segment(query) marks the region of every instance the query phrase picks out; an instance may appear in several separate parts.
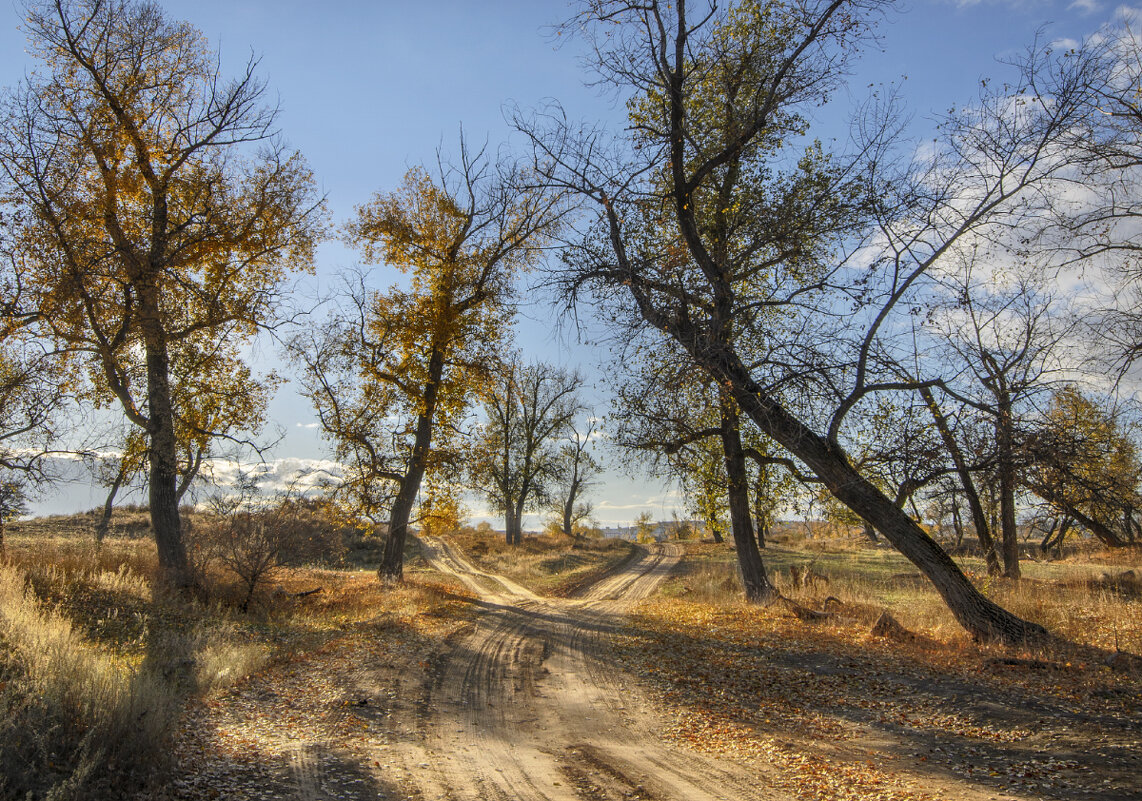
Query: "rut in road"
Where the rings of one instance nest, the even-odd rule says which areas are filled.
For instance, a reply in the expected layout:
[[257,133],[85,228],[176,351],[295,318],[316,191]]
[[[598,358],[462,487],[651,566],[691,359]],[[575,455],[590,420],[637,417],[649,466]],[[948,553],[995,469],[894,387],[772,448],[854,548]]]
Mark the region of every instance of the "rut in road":
[[553,799],[646,799],[700,801],[785,798],[765,781],[768,766],[738,764],[664,743],[655,736],[657,722],[633,680],[609,660],[607,640],[617,629],[631,604],[651,593],[679,560],[682,546],[662,543],[643,550],[623,570],[586,589],[576,599],[544,599],[506,579],[478,569],[442,540],[424,539],[425,554],[435,567],[460,579],[479,594],[484,611],[474,627],[435,660],[407,723],[412,733],[397,747],[407,767],[402,789],[414,798],[465,801]]

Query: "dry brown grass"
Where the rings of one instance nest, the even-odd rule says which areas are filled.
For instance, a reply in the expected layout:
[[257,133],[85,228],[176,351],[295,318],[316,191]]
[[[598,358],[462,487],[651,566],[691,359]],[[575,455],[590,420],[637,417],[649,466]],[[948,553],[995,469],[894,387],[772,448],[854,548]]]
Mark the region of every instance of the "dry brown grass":
[[[1024,579],[1019,582],[987,577],[984,562],[971,556],[956,559],[984,594],[1017,614],[1046,626],[1050,631],[1072,642],[1108,650],[1120,649],[1142,654],[1142,592],[1131,591],[1131,586],[1142,590],[1142,583],[1118,582],[1114,578],[1131,569],[1142,577],[1142,553],[1136,550],[1085,553],[1064,561],[1023,563]],[[795,548],[771,545],[762,552],[771,576],[783,594],[819,610],[830,596],[841,600],[848,616],[863,623],[886,609],[909,630],[943,642],[964,642],[968,637],[931,586],[913,565],[895,551],[850,540],[846,543],[831,540],[826,548]],[[663,589],[665,595],[718,605],[731,605],[741,602],[734,555],[726,545],[688,544],[689,558]],[[829,579],[805,588],[794,587],[788,570],[794,566],[807,567]]]
[[[65,517],[57,529],[38,520],[9,533],[0,570],[0,798],[118,798],[161,777],[168,738],[187,699],[210,696],[281,659],[297,659],[358,627],[393,628],[426,636],[468,614],[470,596],[460,588],[410,567],[406,583],[383,585],[372,571],[306,567],[285,568],[245,615],[226,602],[199,604],[152,591],[157,565],[154,543],[149,539],[110,537],[98,546],[83,521]],[[216,595],[224,595],[225,583],[218,583]]]
[[[666,737],[722,755],[753,754],[781,769],[776,786],[802,801],[1003,797],[1126,799],[1137,785],[1138,671],[1124,659],[1107,665],[1106,656],[1088,646],[1113,647],[1116,628],[1122,649],[1142,651],[1142,611],[1136,598],[1107,588],[1097,574],[1133,567],[1129,559],[1028,563],[1024,582],[988,581],[973,559],[964,562],[983,591],[999,602],[1072,640],[1030,650],[973,643],[911,564],[886,549],[862,546],[819,550],[773,546],[762,553],[782,592],[819,611],[830,595],[843,601],[826,605],[834,614],[815,622],[800,620],[783,604],[749,605],[740,598],[734,555],[726,545],[691,544],[687,556],[659,594],[639,605],[617,646],[621,659],[653,688],[667,718]],[[898,640],[873,635],[872,623],[885,608],[916,635]],[[792,587],[788,567],[810,565],[830,581],[806,588]]]
[[525,535],[521,544],[514,546],[507,544],[503,535],[492,532],[481,532],[469,528],[449,536],[450,540],[461,547],[473,561],[485,570],[503,575],[539,593],[556,596],[566,595],[619,565],[634,553],[634,545],[628,542],[614,539],[567,538],[561,535]]

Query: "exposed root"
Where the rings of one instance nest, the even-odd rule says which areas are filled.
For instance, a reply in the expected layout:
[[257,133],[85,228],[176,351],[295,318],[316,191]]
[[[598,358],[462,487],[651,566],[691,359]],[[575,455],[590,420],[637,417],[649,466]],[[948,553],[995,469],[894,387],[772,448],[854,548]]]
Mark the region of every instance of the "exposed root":
[[777,600],[781,603],[797,618],[805,622],[818,622],[832,617],[834,613],[827,611],[819,611],[808,608],[789,598],[783,595],[779,595]]

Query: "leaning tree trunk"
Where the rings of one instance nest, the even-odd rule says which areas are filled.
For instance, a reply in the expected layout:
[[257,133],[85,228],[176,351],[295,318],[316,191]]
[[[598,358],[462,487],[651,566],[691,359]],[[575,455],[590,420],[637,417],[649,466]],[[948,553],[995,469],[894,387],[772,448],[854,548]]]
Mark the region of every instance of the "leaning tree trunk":
[[966,577],[950,557],[923,529],[870,482],[855,470],[842,450],[811,430],[770,397],[752,377],[749,370],[731,350],[710,345],[692,331],[686,331],[679,339],[687,345],[695,359],[716,378],[729,386],[738,405],[762,430],[808,466],[836,498],[875,527],[891,544],[918,567],[933,584],[961,625],[977,638],[1018,644],[1047,636],[1047,631],[1041,626],[1019,618],[983,596]]
[[187,589],[193,585],[182,535],[177,488],[178,478],[177,447],[166,335],[162,323],[158,288],[154,280],[140,290],[140,318],[145,350],[147,384],[149,452],[149,502],[152,527],[156,543],[159,567],[164,579],[176,588]]
[[754,535],[750,510],[748,480],[744,450],[741,441],[738,412],[731,398],[723,398],[721,402],[721,434],[727,477],[727,489],[732,532],[745,596],[748,601],[756,603],[768,603],[776,597],[777,592],[767,575]]
[[1067,515],[1091,533],[1104,544],[1110,547],[1123,547],[1127,544],[1112,530],[1100,521],[1085,514],[1076,506],[1068,502],[1062,494],[1057,492],[1053,488],[1034,484],[1031,488],[1033,492],[1046,501],[1055,505]]
[[428,377],[424,388],[422,409],[417,418],[413,448],[390,513],[389,530],[377,576],[383,580],[398,581],[402,578],[404,553],[408,530],[408,524],[425,472],[430,452],[435,408],[438,396],[439,384],[443,373],[444,357],[442,350],[435,347],[430,355]]
[[925,387],[919,390],[935,421],[942,440],[951,456],[971,511],[976,534],[987,565],[988,576],[999,576],[1001,569],[998,556],[984,509],[962,451],[952,434],[946,418],[935,402],[934,396],[929,388]]

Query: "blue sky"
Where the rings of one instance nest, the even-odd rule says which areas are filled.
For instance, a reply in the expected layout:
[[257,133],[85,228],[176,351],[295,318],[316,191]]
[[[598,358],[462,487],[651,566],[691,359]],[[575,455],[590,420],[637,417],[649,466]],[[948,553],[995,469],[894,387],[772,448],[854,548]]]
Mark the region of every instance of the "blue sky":
[[[469,140],[497,145],[511,137],[501,109],[508,102],[527,108],[556,97],[574,118],[623,122],[612,99],[585,85],[576,42],[559,48],[548,27],[573,13],[573,3],[538,0],[375,0],[371,2],[340,0],[169,0],[161,3],[170,18],[190,21],[221,51],[224,72],[239,70],[251,53],[261,59],[259,72],[281,104],[280,126],[287,140],[306,155],[328,197],[334,219],[341,222],[376,190],[394,188],[410,165],[432,161],[438,145],[454,151],[461,124]],[[1005,75],[997,60],[1021,51],[1046,23],[1048,38],[1082,38],[1111,17],[1116,7],[1090,0],[1069,3],[1040,0],[957,2],[914,0],[892,12],[881,28],[882,42],[859,62],[851,83],[853,97],[863,98],[870,84],[900,80],[919,132],[927,128],[932,114],[971,100],[979,77]],[[644,508],[663,518],[682,505],[657,484],[615,474],[596,495],[597,515],[606,525],[630,521]],[[607,353],[555,337],[545,303],[525,304],[520,340],[530,354],[560,363],[597,365]],[[319,458],[324,454],[309,407],[287,384],[275,400],[270,413],[287,434],[273,456],[280,458]],[[0,15],[0,84],[13,85],[29,67],[17,7],[9,5],[7,17]],[[332,242],[320,250],[317,283],[327,286],[339,269],[354,264],[355,255]],[[41,510],[93,506],[97,497],[75,487],[37,506]],[[823,138],[845,135],[824,125],[814,133]],[[268,362],[274,358],[269,348],[257,351]],[[377,283],[388,283],[382,266]]]

